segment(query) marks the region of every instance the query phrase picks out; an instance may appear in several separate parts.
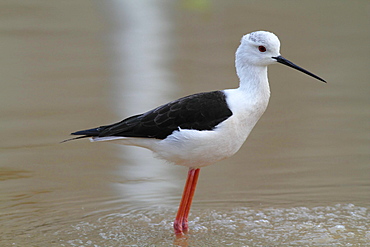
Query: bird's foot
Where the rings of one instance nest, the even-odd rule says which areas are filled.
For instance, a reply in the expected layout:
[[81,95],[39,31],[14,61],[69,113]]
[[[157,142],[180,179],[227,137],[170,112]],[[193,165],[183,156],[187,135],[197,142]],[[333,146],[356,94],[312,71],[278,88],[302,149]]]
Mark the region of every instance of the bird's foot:
[[176,235],[183,235],[183,234],[188,232],[189,229],[188,224],[188,220],[186,219],[182,219],[184,220],[175,220],[174,223],[174,230]]
[[186,219],[184,219],[182,223],[182,229],[184,233],[187,233],[189,229],[188,224],[188,220]]
[[179,220],[175,220],[174,223],[173,227],[174,227],[175,234],[178,235],[183,235],[184,231],[183,233],[183,222]]

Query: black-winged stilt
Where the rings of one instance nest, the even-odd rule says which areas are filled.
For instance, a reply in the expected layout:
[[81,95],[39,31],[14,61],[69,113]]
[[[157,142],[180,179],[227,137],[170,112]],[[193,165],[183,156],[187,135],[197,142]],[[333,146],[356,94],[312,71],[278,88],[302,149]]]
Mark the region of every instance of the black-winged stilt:
[[178,165],[189,167],[187,180],[174,224],[175,234],[182,234],[188,231],[188,217],[199,174],[201,168],[234,155],[239,149],[267,107],[270,95],[270,91],[267,74],[267,66],[276,63],[280,63],[298,70],[324,82],[325,80],[292,63],[280,55],[280,42],[275,34],[265,31],[256,31],[242,37],[240,45],[236,52],[236,71],[240,81],[240,86],[236,89],[231,89],[195,94],[173,101],[142,114],[136,115],[125,119],[117,123],[96,128],[74,132],[72,135],[82,135],[70,140],[88,137],[93,141],[118,141],[122,144],[142,147],[152,150],[158,157]]

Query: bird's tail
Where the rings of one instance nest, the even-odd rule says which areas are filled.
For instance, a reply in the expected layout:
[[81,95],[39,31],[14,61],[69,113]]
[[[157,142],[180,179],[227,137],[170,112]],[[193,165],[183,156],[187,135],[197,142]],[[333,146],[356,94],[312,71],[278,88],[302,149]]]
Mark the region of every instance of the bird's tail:
[[80,136],[68,139],[65,140],[60,143],[62,143],[70,141],[85,138],[94,137],[98,137],[102,130],[102,127],[97,127],[99,128],[96,128],[84,130],[79,131],[71,133],[71,135],[80,135]]

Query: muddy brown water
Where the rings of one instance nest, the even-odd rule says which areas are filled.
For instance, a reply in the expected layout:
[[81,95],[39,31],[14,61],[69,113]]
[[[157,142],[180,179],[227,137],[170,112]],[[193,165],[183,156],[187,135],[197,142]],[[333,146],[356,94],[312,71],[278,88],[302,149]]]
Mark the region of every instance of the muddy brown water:
[[[22,1],[0,2],[1,137],[0,190],[0,246],[370,246],[370,208],[369,61],[369,17],[370,5],[368,1],[116,1]],[[269,73],[272,95],[268,109],[240,151],[233,157],[202,170],[190,217],[191,233],[177,240],[172,233],[172,223],[177,209],[186,175],[186,168],[173,166],[156,159],[146,150],[107,143],[91,143],[82,140],[60,144],[73,131],[115,122],[130,115],[145,111],[173,99],[197,92],[237,87],[234,65],[234,54],[242,34],[261,29],[276,32],[282,43],[282,55],[327,80],[328,85],[281,65],[270,66]]]

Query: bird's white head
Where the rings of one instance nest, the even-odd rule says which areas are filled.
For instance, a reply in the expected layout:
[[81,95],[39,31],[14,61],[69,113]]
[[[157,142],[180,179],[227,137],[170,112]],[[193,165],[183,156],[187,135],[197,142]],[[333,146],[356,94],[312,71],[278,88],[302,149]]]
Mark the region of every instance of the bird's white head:
[[236,53],[236,58],[239,63],[246,65],[265,66],[278,62],[272,57],[276,57],[280,56],[280,42],[277,36],[271,32],[263,31],[257,31],[244,35],[241,40],[241,43]]
[[324,82],[326,82],[325,80],[300,67],[286,59],[280,55],[280,42],[277,36],[271,32],[263,31],[257,31],[245,35],[242,37],[240,45],[236,52],[236,67],[239,78],[246,78],[251,76],[256,77],[264,78],[263,80],[267,82],[267,66],[276,63],[280,63],[300,71],[315,78]]

